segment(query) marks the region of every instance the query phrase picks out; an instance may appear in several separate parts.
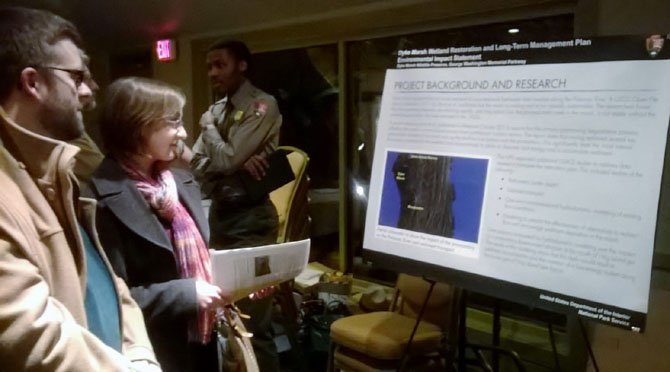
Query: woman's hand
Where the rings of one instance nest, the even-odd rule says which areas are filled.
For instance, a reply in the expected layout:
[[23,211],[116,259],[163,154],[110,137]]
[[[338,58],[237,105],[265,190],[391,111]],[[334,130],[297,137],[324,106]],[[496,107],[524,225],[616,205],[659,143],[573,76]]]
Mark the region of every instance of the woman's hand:
[[196,280],[196,292],[199,308],[205,310],[212,312],[216,312],[217,309],[231,302],[227,295],[225,295],[218,286],[213,285],[201,280]]
[[273,294],[277,291],[275,286],[269,286],[271,287],[264,288],[256,292],[252,293],[248,296],[251,300],[256,300],[264,298]]

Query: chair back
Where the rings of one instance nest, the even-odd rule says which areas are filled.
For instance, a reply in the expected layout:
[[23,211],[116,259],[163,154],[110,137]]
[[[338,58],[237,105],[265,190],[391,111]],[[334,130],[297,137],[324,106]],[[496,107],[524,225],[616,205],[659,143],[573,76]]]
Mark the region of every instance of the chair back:
[[287,158],[295,176],[294,180],[279,188],[271,192],[269,196],[277,211],[278,217],[278,231],[277,242],[280,243],[307,238],[309,231],[308,200],[309,178],[306,171],[309,161],[309,156],[303,151],[295,147],[289,146],[279,146],[277,150],[283,150],[287,152]]
[[[422,318],[422,320],[432,323],[440,327],[446,331],[453,325],[455,312],[453,304],[455,296],[454,289],[451,285],[443,283],[437,282],[432,291]],[[399,299],[395,310],[404,315],[416,317],[420,311],[431,284],[422,278],[401,273],[399,274],[396,287],[398,291]]]

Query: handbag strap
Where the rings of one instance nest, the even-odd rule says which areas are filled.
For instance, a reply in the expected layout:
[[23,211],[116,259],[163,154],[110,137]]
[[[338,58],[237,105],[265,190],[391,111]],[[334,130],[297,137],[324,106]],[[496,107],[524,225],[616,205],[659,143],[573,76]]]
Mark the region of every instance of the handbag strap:
[[[254,335],[248,332],[241,319],[249,319],[248,315],[244,314],[233,304],[225,306],[219,314],[219,325],[218,330],[226,335],[233,359],[240,364],[236,368],[236,372],[259,372],[258,363],[250,339]],[[232,365],[237,363],[228,363]]]

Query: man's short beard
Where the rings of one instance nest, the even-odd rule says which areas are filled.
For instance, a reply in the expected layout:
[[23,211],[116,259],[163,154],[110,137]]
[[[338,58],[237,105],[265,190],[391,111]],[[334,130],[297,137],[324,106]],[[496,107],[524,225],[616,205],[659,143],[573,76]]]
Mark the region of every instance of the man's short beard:
[[42,106],[39,116],[40,121],[49,134],[47,135],[54,139],[65,141],[70,141],[78,138],[82,136],[84,132],[83,119],[82,121],[81,113],[75,110],[70,113],[61,106],[47,104]]

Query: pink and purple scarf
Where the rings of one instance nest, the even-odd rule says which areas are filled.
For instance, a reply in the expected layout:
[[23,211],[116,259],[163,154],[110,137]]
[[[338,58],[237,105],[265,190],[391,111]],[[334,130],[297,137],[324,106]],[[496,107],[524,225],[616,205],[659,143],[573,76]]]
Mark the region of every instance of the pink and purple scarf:
[[[212,283],[212,279],[210,259],[208,248],[192,217],[179,200],[175,181],[170,169],[163,169],[156,172],[155,179],[148,179],[128,163],[123,163],[122,167],[154,212],[163,223],[166,231],[171,240],[179,274],[181,278],[193,278]],[[214,315],[205,309],[199,309],[197,323],[193,325],[189,331],[189,339],[207,343],[213,328]]]

